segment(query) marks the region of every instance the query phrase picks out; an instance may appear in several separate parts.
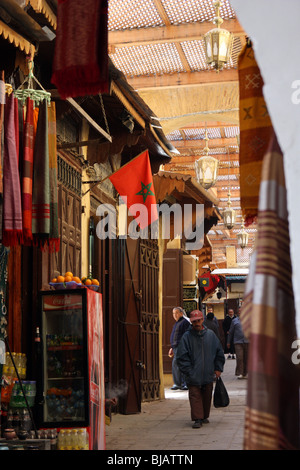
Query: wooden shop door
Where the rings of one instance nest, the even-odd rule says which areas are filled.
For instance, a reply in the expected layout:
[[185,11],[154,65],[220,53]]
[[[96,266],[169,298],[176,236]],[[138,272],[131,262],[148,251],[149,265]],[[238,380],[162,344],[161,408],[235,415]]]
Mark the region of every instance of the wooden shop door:
[[[122,379],[126,381],[127,389],[126,396],[120,400],[120,411],[125,414],[131,414],[141,412],[141,377],[142,367],[141,344],[141,310],[140,287],[139,252],[139,246],[140,240],[136,240],[128,238],[125,240],[119,240],[120,252],[120,263],[124,262],[124,283],[122,287],[122,281],[116,288],[120,291],[115,294],[124,301],[119,302],[118,318],[120,347],[118,356],[121,364],[120,371]],[[119,280],[121,275],[121,268],[118,274]],[[124,294],[121,293],[124,285]]]
[[160,383],[159,368],[159,299],[158,286],[159,264],[159,253],[157,240],[146,239],[140,241],[140,284],[141,288],[140,292],[141,306],[142,354],[142,401],[151,401],[159,398],[159,387]]

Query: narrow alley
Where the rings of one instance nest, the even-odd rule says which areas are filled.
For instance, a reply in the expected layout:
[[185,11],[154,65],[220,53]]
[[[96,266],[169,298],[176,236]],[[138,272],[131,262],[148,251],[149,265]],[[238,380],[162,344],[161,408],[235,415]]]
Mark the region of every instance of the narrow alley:
[[184,450],[188,451],[197,450],[243,450],[244,416],[247,388],[247,379],[238,380],[235,375],[235,368],[236,360],[227,358],[222,376],[230,398],[230,404],[227,408],[217,409],[212,406],[209,423],[204,425],[199,429],[193,429],[190,417],[190,410],[187,391],[171,391],[169,387],[165,389],[165,399],[142,404],[142,410],[141,414],[128,415],[114,414],[110,425],[106,427],[106,450]]

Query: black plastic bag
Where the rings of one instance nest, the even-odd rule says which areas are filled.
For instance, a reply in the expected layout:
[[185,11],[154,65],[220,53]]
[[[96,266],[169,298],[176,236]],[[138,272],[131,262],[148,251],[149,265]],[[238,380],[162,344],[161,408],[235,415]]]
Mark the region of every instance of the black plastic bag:
[[216,382],[214,392],[213,401],[214,407],[218,408],[221,407],[226,407],[228,406],[230,402],[228,394],[225,386],[220,376],[216,380]]

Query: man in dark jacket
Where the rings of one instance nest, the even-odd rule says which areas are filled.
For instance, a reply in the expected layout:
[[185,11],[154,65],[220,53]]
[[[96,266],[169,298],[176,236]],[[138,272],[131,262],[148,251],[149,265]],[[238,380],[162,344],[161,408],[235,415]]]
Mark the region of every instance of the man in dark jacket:
[[248,366],[248,350],[249,342],[244,335],[243,329],[240,320],[240,314],[241,308],[239,308],[237,317],[232,320],[228,335],[227,347],[229,347],[232,340],[235,348],[236,356],[236,368],[235,375],[240,379],[247,378]]
[[222,325],[224,333],[225,340],[225,344],[224,353],[228,353],[228,358],[232,358],[235,359],[235,351],[233,341],[231,340],[229,348],[228,345],[228,335],[232,320],[236,317],[233,309],[228,309],[228,314],[225,318]]
[[190,325],[190,321],[188,319],[185,315],[185,311],[180,307],[173,307],[173,317],[175,321],[171,334],[170,339],[171,347],[168,353],[169,357],[173,357],[172,364],[172,374],[174,383],[170,390],[187,390],[187,388],[184,377],[181,373],[179,369],[176,361],[177,349],[180,341],[184,333],[186,332]]
[[186,382],[189,390],[189,398],[191,410],[191,419],[194,421],[193,428],[200,428],[203,423],[207,423],[210,412],[214,378],[220,376],[223,370],[225,359],[222,346],[219,340],[213,331],[208,329],[203,325],[204,317],[202,311],[196,310],[190,313],[191,327],[183,336],[177,350],[177,363],[179,368],[186,378]]
[[206,318],[204,321],[203,325],[214,332],[220,341],[219,328],[220,327],[217,327],[215,322],[214,319],[214,313],[212,312],[208,312]]

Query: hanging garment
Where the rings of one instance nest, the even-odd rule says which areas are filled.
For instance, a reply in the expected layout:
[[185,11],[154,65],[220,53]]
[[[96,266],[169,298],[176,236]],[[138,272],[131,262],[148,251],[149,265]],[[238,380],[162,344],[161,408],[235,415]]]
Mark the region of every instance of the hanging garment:
[[300,449],[299,420],[299,400],[300,370],[298,365],[293,363],[292,356],[293,352],[292,345],[296,337],[295,310],[293,293],[287,201],[282,153],[277,142],[275,134],[263,160],[258,209],[256,247],[251,259],[251,263],[244,294],[244,301],[240,317],[245,335],[249,339],[248,386],[245,420],[244,450],[263,450]]
[[28,245],[32,243],[32,196],[33,174],[34,134],[35,134],[34,123],[34,101],[27,97],[26,106],[26,114],[24,128],[23,162],[22,169],[22,201],[23,223],[23,230],[24,244]]
[[17,99],[12,94],[6,98],[4,116],[4,144],[3,167],[3,226],[2,243],[6,246],[14,246],[23,242],[22,219],[21,194],[18,160],[19,137],[18,130],[18,114]]
[[4,125],[4,121],[3,123],[4,117],[5,95],[5,91],[4,72],[2,69],[0,72],[0,240],[2,240],[2,231],[3,209],[3,147],[4,131],[3,132]]
[[55,84],[62,98],[81,96],[108,92],[108,0],[86,0],[83,2],[78,2],[70,0],[58,0],[56,42],[52,73],[52,83]]
[[32,231],[34,243],[36,245],[43,249],[45,249],[48,243],[50,231],[50,189],[49,166],[48,124],[48,118],[47,103],[45,100],[40,103],[34,148],[33,163],[33,183],[32,206]]
[[4,116],[5,96],[5,89],[4,74],[4,70],[0,71],[0,194],[4,193],[3,192],[3,176],[2,172],[3,154],[3,120]]
[[50,195],[50,221],[49,244],[49,249],[52,253],[53,251],[58,252],[60,244],[59,236],[58,221],[58,200],[57,177],[57,154],[56,131],[56,110],[55,103],[51,102],[50,108],[48,105],[48,132],[49,154],[49,173]]
[[238,61],[239,85],[240,102],[239,106],[240,128],[240,148],[239,152],[240,168],[240,192],[241,206],[245,221],[245,226],[251,224],[257,215],[258,202],[261,174],[262,161],[271,140],[273,133],[272,124],[263,95],[263,80],[261,76],[259,68],[256,62],[253,48],[251,44],[246,43],[239,56]]

